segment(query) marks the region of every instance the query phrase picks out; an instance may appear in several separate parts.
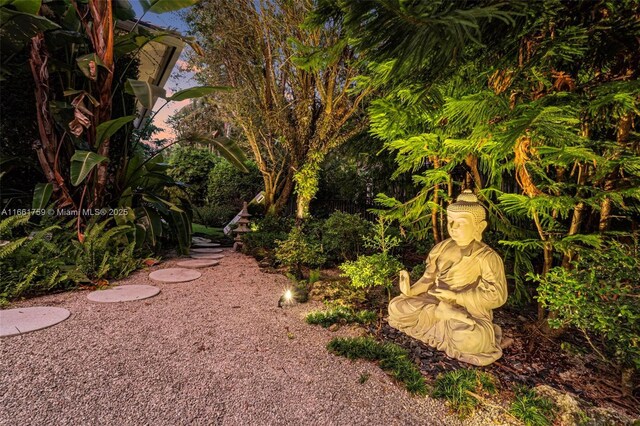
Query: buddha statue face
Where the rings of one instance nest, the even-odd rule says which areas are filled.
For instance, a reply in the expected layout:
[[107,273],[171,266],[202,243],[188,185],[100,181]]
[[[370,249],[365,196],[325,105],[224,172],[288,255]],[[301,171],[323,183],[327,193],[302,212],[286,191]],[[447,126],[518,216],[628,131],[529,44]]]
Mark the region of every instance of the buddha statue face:
[[475,240],[482,241],[482,233],[487,226],[485,210],[478,201],[476,196],[469,190],[466,190],[458,197],[456,202],[450,205],[447,209],[447,226],[449,234],[458,246],[465,247]]
[[482,241],[482,233],[487,225],[486,221],[476,222],[473,214],[465,212],[453,212],[449,211],[447,214],[447,227],[450,237],[455,241],[457,245],[463,247],[468,245],[475,240]]

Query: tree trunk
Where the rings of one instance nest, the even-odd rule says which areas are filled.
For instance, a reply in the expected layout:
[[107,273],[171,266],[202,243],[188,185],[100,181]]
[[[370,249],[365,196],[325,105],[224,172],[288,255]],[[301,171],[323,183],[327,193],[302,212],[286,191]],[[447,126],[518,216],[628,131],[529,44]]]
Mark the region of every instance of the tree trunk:
[[[544,276],[548,273],[552,266],[553,260],[553,250],[551,244],[545,241],[543,248],[543,258],[544,260],[542,274]],[[542,306],[538,301],[537,309],[538,317],[538,321],[542,324],[547,325],[546,321],[547,317],[546,312]]]
[[273,207],[272,212],[274,214],[279,214],[284,208],[287,204],[289,200],[294,187],[293,180],[293,172],[291,168],[290,168],[283,182],[282,189],[278,195]]
[[[579,233],[584,211],[586,207],[584,202],[580,201],[574,208],[572,216],[571,224],[567,235],[570,236]],[[572,251],[568,251],[563,257],[562,266],[564,268],[569,268],[570,263],[573,259],[574,254]]]
[[471,172],[471,176],[473,181],[473,186],[477,191],[483,188],[482,178],[479,171],[478,166],[478,159],[476,155],[469,154],[465,160],[466,165],[470,168]]
[[267,214],[275,214],[275,197],[276,199],[275,188],[272,184],[272,179],[268,174],[262,173],[264,185],[265,205],[265,210]]
[[[632,124],[632,113],[627,113],[621,117],[618,123],[617,136],[617,141],[618,145],[622,145],[625,143],[629,136]],[[612,210],[612,199],[606,196],[601,203],[599,228],[599,232],[602,233],[607,231],[609,227],[609,222]],[[606,179],[603,188],[605,192],[613,190],[615,186],[618,175],[618,170],[614,170]],[[613,158],[618,158],[620,155],[620,151],[614,153]]]
[[63,176],[58,172],[58,155],[59,143],[55,130],[54,120],[49,108],[49,80],[48,65],[49,55],[44,42],[44,36],[41,32],[32,38],[29,62],[34,82],[37,119],[40,140],[34,142],[33,147],[37,154],[38,160],[49,183],[53,184],[57,200],[60,206],[71,206],[75,208],[75,204],[70,194]]
[[[570,227],[567,235],[570,236],[578,234],[580,230],[583,219],[584,212],[586,209],[586,205],[583,201],[579,201],[573,210]],[[581,191],[581,186],[584,185],[588,168],[582,164],[578,164],[578,173],[577,182],[578,188],[576,192],[576,196],[580,197]],[[564,268],[568,268],[574,256],[574,252],[570,250],[563,256],[562,267]]]
[[[435,243],[438,243],[442,241],[442,236],[439,229],[438,222],[438,206],[440,202],[439,189],[439,185],[435,185],[433,191],[433,197],[432,201],[434,204],[431,210],[431,214],[432,230],[434,237]],[[434,168],[440,168],[440,161],[437,157],[433,159]]]
[[[97,112],[94,116],[94,125],[92,131],[95,135],[95,130],[98,125],[111,119],[112,105],[112,86],[114,71],[114,27],[112,1],[90,0],[89,5],[93,19],[92,26],[92,43],[96,53],[108,71],[97,72],[96,90],[99,96],[100,102]],[[105,161],[97,165],[97,169],[93,199],[91,203],[91,207],[102,207],[104,203],[104,198],[109,176],[108,172],[109,162]],[[108,158],[110,153],[110,140],[108,139],[102,142],[98,149],[98,154]]]

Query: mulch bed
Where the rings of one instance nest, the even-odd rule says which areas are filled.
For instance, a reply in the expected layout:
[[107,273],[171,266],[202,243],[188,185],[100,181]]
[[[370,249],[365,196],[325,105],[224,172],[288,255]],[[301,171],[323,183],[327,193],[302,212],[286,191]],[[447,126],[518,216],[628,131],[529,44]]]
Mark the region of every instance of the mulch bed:
[[483,367],[475,367],[448,357],[441,352],[392,328],[383,320],[369,329],[379,340],[393,342],[408,350],[413,360],[427,378],[435,379],[438,374],[462,368],[477,368],[490,373],[499,380],[502,389],[511,389],[516,383],[532,387],[537,385],[546,384],[563,391],[569,392],[596,406],[604,406],[624,411],[631,416],[640,416],[640,387],[636,385],[633,397],[623,397],[619,383],[619,374],[609,366],[597,359],[595,355],[577,355],[571,354],[561,348],[562,341],[567,342],[574,348],[587,347],[577,334],[566,335],[560,340],[552,340],[544,336],[532,325],[534,319],[525,317],[520,313],[504,308],[494,312],[494,322],[502,327],[504,336],[513,338],[513,343],[503,351],[503,357],[489,366]]

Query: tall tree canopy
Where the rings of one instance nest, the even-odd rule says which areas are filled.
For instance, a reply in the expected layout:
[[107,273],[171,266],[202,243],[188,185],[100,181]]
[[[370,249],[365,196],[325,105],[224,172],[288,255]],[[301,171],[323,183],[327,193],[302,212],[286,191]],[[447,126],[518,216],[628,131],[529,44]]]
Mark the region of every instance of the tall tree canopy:
[[219,95],[211,112],[241,129],[264,179],[267,205],[272,213],[285,206],[294,188],[297,195],[297,215],[300,219],[308,214],[309,203],[317,191],[320,164],[327,153],[364,128],[360,107],[368,91],[358,84],[356,62],[352,49],[347,45],[340,26],[332,23],[319,27],[302,25],[313,2],[273,0],[257,2],[246,0],[208,0],[200,3],[189,12],[188,19],[202,43],[205,55],[192,61],[201,82],[212,85],[226,85],[235,88],[232,92]]

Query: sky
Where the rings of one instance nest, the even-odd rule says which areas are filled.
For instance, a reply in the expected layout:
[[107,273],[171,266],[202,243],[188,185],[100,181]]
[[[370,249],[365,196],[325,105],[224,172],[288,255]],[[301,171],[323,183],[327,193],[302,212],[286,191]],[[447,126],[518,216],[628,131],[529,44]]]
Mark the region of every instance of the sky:
[[[165,87],[169,95],[178,90],[199,85],[193,80],[193,73],[180,72],[180,68],[185,66],[186,62],[186,53],[192,49],[186,45],[181,56],[176,64]],[[149,12],[144,15],[142,20],[161,27],[174,29],[184,34],[188,32],[188,27],[185,21],[181,17],[179,13],[174,12],[159,14]],[[162,128],[162,131],[153,136],[160,139],[173,139],[176,135],[167,123],[167,119],[178,110],[189,103],[189,99],[182,102],[172,102],[160,111],[160,113],[155,117],[154,124],[158,127]],[[138,19],[143,13],[139,0],[130,0]],[[159,100],[154,107],[154,111],[164,104],[164,100]]]

